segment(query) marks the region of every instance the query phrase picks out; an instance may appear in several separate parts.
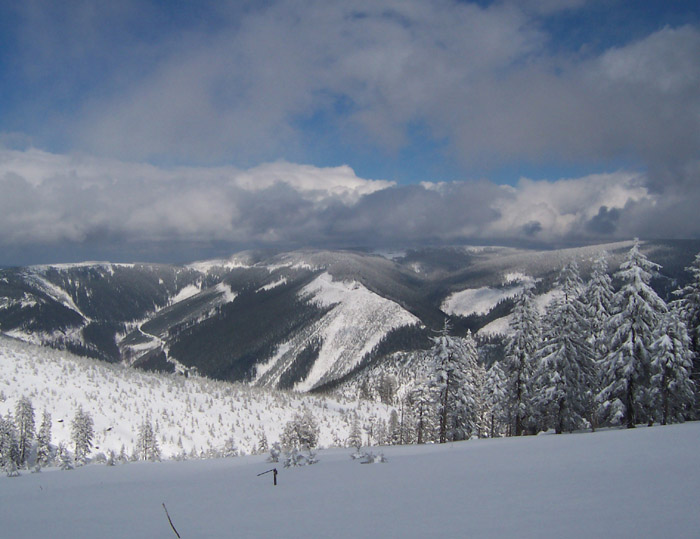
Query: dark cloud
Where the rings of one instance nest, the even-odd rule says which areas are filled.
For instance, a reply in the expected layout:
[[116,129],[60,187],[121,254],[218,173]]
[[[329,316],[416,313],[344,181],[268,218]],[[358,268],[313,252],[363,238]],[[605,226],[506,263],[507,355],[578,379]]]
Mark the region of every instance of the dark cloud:
[[605,206],[601,206],[599,212],[585,225],[586,229],[594,235],[607,236],[615,233],[621,212],[619,208],[614,208],[610,209]]
[[542,231],[542,224],[538,221],[531,221],[522,226],[522,231],[525,236],[531,237],[535,236]]

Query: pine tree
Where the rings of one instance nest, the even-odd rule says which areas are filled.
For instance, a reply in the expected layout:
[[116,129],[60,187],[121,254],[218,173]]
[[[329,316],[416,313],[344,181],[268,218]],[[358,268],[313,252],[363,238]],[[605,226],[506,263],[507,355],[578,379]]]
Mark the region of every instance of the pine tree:
[[483,395],[484,370],[477,362],[476,344],[470,331],[464,339],[448,335],[449,327],[446,321],[445,325],[439,336],[432,339],[434,344],[429,353],[435,365],[435,372],[433,382],[440,412],[439,425],[439,442],[444,444],[448,441],[465,439],[481,429],[481,416],[483,409]]
[[[700,383],[700,253],[695,256],[693,264],[685,269],[692,275],[691,280],[686,286],[675,292],[680,298],[680,311],[688,331],[690,339],[690,346],[693,357],[692,378],[696,386],[695,390],[696,394],[699,393]],[[696,404],[700,404],[699,398]]]
[[510,397],[511,416],[514,424],[514,436],[521,436],[528,427],[533,428],[534,411],[532,402],[533,392],[535,357],[539,343],[541,330],[539,314],[534,303],[534,298],[531,289],[527,289],[518,296],[512,316],[511,325],[514,333],[506,345],[504,368],[508,383],[508,393]]
[[388,405],[393,405],[394,403],[397,384],[396,379],[393,375],[387,374],[383,374],[379,381],[378,392],[381,402]]
[[597,396],[601,391],[603,363],[608,353],[609,338],[608,331],[609,319],[613,312],[613,304],[614,292],[611,278],[608,272],[606,254],[602,253],[594,262],[590,279],[586,286],[584,293],[584,302],[588,318],[590,334],[588,340],[590,344],[594,363],[595,375],[592,381],[590,405],[587,416],[593,430],[598,426],[598,407]]
[[159,445],[149,417],[148,417],[140,424],[136,442],[135,453],[139,460],[159,461],[161,457]]
[[45,408],[42,417],[42,422],[37,437],[37,463],[41,466],[48,466],[51,462],[51,428],[52,424],[51,415]]
[[283,447],[288,450],[295,449],[311,449],[317,447],[320,430],[317,422],[310,410],[306,409],[296,414],[286,425],[280,438]]
[[651,382],[655,390],[657,416],[662,424],[684,421],[686,417],[690,412],[695,399],[694,385],[691,379],[692,363],[691,339],[677,309],[670,309],[663,318],[658,337],[653,345],[651,366],[653,372]]
[[350,434],[347,440],[347,445],[351,447],[355,447],[359,453],[359,451],[363,445],[362,440],[362,433],[359,422],[357,418],[355,418],[352,424]]
[[35,434],[35,425],[34,410],[31,402],[29,398],[22,396],[17,402],[15,410],[15,422],[17,433],[17,437],[19,452],[19,460],[18,465],[22,466],[26,464]]
[[607,322],[612,313],[614,293],[605,255],[603,254],[594,261],[590,279],[586,286],[583,299],[587,313],[590,327],[590,342],[592,346],[595,360],[599,363],[607,354],[607,345],[608,341],[606,331]]
[[400,421],[398,412],[395,409],[391,411],[389,420],[387,428],[388,444],[395,445],[400,443],[401,433],[400,431],[401,429]]
[[220,453],[221,457],[224,458],[237,457],[239,454],[239,450],[234,438],[230,435],[225,441]]
[[6,469],[13,464],[15,468],[20,461],[20,455],[17,432],[14,423],[9,415],[5,418],[0,413],[0,467]]
[[265,453],[267,452],[269,448],[268,441],[266,435],[264,431],[262,431],[258,442],[258,452],[261,453]]
[[485,384],[485,393],[487,397],[489,436],[493,438],[500,435],[503,427],[507,427],[512,422],[509,413],[509,400],[507,392],[507,380],[500,363],[496,360],[487,372]]
[[415,443],[420,444],[435,441],[438,397],[435,391],[435,387],[431,384],[430,380],[424,379],[419,379],[411,392],[409,402],[408,400],[410,416],[409,424],[413,424],[415,428]]
[[649,285],[653,272],[658,270],[660,266],[648,260],[639,250],[639,243],[637,239],[616,275],[623,285],[614,297],[614,314],[609,318],[607,330],[610,336],[609,351],[604,361],[602,389],[598,398],[611,423],[623,422],[629,429],[639,422],[652,421],[654,396],[651,385],[651,351],[660,319],[667,311],[666,304]]
[[74,444],[74,457],[76,464],[83,464],[86,460],[92,448],[92,443],[94,435],[93,424],[93,418],[79,406],[71,423],[71,438]]
[[544,324],[545,328],[537,355],[537,408],[544,421],[544,428],[554,427],[556,433],[575,430],[583,426],[591,406],[593,381],[595,373],[591,347],[588,338],[590,332],[585,307],[581,299],[582,284],[576,264],[573,262],[566,265],[560,273],[559,280],[562,296],[552,301],[548,307]]

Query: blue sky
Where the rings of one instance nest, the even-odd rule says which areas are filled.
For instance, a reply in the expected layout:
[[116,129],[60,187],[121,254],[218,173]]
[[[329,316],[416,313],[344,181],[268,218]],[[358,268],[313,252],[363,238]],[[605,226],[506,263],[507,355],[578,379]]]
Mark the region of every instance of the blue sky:
[[[98,247],[108,242],[118,257],[139,256],[135,243],[161,248],[179,258],[246,246],[344,246],[375,242],[379,222],[385,244],[467,241],[598,241],[633,236],[699,238],[700,226],[694,207],[700,198],[700,11],[695,2],[634,2],[589,0],[537,0],[481,2],[397,0],[377,1],[156,2],[122,1],[0,2],[0,182],[6,195],[0,226],[1,263],[19,263],[23,252],[47,261],[60,253],[100,254]],[[168,215],[168,226],[142,218],[157,201],[163,214],[190,215],[185,222]],[[392,215],[374,208],[387,191],[395,201]],[[195,209],[182,210],[194,188],[204,196]],[[251,201],[267,218],[247,216],[242,205]],[[214,211],[205,204],[208,196],[224,200],[227,205]],[[442,228],[432,221],[427,208],[447,217]],[[598,215],[614,215],[614,222],[600,229]],[[118,215],[107,204],[120,195]],[[46,194],[71,191],[70,199]],[[491,210],[473,212],[475,201]],[[289,222],[276,220],[282,207]]]

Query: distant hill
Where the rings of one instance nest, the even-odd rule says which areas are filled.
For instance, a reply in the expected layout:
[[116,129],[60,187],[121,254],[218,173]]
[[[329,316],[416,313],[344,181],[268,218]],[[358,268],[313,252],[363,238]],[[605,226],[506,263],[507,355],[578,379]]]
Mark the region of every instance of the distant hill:
[[[249,251],[236,254],[228,259],[199,262],[184,266],[94,263],[0,269],[0,332],[28,342],[63,349],[109,362],[118,362],[148,370],[196,372],[216,379],[307,391],[325,387],[372,362],[396,352],[426,347],[432,330],[441,327],[446,316],[450,318],[455,332],[470,330],[487,334],[506,332],[512,297],[526,284],[534,284],[543,306],[551,293],[557,273],[566,261],[576,259],[585,278],[592,262],[602,252],[606,252],[613,272],[631,245],[631,241],[566,249],[539,250],[492,246],[457,246],[371,252],[308,250],[275,253]],[[699,241],[645,242],[642,250],[663,268],[652,285],[665,297],[689,276],[684,271],[700,248]]]

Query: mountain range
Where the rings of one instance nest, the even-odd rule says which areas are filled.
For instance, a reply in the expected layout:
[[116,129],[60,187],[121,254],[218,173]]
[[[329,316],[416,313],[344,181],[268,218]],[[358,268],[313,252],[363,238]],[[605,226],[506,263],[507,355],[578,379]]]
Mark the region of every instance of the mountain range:
[[[617,243],[560,249],[539,249],[493,246],[461,246],[369,251],[298,250],[289,252],[245,251],[224,259],[181,265],[91,262],[0,269],[0,332],[23,341],[66,350],[96,359],[151,370],[200,374],[214,379],[241,382],[264,387],[312,391],[328,388],[395,352],[428,347],[434,331],[442,327],[446,317],[457,334],[468,329],[485,339],[508,332],[507,322],[513,298],[524,286],[534,286],[542,308],[556,290],[556,277],[563,264],[575,259],[585,279],[595,258],[606,252],[613,273],[633,242]],[[642,248],[649,258],[663,267],[652,284],[664,298],[690,276],[684,271],[700,248],[700,241],[643,241]]]

